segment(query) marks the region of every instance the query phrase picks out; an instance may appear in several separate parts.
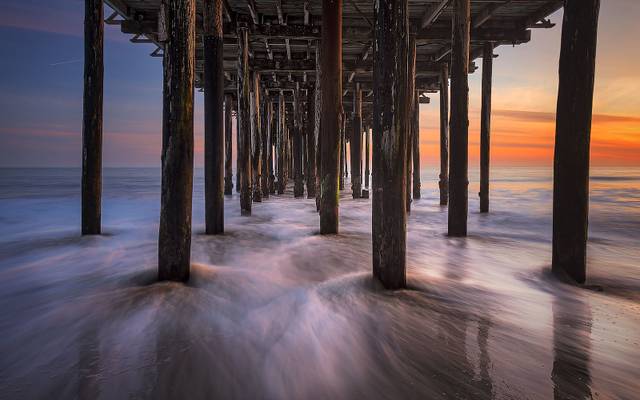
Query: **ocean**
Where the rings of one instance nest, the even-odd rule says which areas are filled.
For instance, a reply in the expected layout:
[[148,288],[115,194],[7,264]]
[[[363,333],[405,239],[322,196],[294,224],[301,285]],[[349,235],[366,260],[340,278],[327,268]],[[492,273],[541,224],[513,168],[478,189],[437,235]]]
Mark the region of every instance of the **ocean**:
[[339,236],[320,236],[314,199],[293,199],[291,191],[254,204],[252,217],[241,217],[238,194],[225,198],[225,235],[205,236],[202,170],[196,170],[193,205],[192,279],[186,284],[156,282],[160,169],[104,169],[102,236],[80,237],[80,169],[0,169],[0,398],[15,399],[226,398],[259,399],[635,399],[640,391],[640,168],[592,168],[587,285],[581,288],[559,283],[551,275],[552,170],[548,168],[497,167],[492,170],[490,214],[479,214],[477,170],[470,171],[469,238],[446,237],[447,209],[438,205],[437,170],[426,167],[422,172],[422,199],[414,201],[408,221],[407,247],[408,289],[395,292],[383,291],[371,278],[371,199],[352,199],[349,189],[341,192]]

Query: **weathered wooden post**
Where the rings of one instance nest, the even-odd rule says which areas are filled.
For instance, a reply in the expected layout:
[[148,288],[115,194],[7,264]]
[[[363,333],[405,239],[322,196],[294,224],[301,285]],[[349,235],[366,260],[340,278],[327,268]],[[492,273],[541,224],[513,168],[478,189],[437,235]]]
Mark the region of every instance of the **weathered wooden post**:
[[206,234],[219,234],[224,232],[224,122],[223,118],[224,106],[224,76],[223,53],[223,22],[222,18],[223,0],[204,0],[203,16],[204,38],[204,131],[204,153],[205,163],[204,167],[205,183],[205,228]]
[[567,276],[580,284],[586,281],[586,251],[588,227],[590,139],[593,97],[598,20],[600,0],[565,0],[560,58],[554,166],[554,190],[552,271],[559,276]]
[[250,215],[252,210],[252,172],[251,149],[251,127],[250,104],[250,81],[248,53],[248,29],[245,23],[241,23],[238,27],[238,42],[239,46],[238,57],[238,71],[237,75],[238,95],[238,108],[237,115],[238,137],[237,147],[238,167],[237,173],[240,177],[240,193],[241,215]]
[[416,67],[416,46],[415,37],[412,35],[409,40],[408,61],[407,88],[406,94],[407,96],[407,114],[409,118],[406,125],[407,138],[406,141],[406,196],[405,200],[407,213],[410,213],[411,209],[412,195],[412,187],[413,163],[412,159],[413,155],[413,134],[414,136],[412,119],[415,106],[416,108],[415,99],[416,87],[415,83]]
[[262,201],[261,175],[262,153],[262,143],[261,138],[262,134],[261,117],[261,97],[260,76],[259,72],[254,71],[252,75],[253,80],[252,85],[253,90],[251,96],[252,100],[251,105],[251,138],[252,160],[253,187],[252,191],[253,195],[253,201],[258,202]]
[[440,205],[446,206],[448,204],[449,188],[449,180],[448,176],[449,162],[449,98],[448,93],[449,89],[448,74],[448,66],[445,62],[442,67],[440,75],[440,162],[439,188],[440,192]]
[[278,194],[283,194],[286,188],[287,170],[288,163],[287,162],[286,151],[287,141],[285,117],[285,110],[284,95],[281,90],[279,97],[278,112],[278,186]]
[[262,198],[269,198],[270,194],[269,182],[270,178],[270,149],[271,145],[270,141],[271,131],[271,107],[272,101],[268,93],[266,90],[262,97],[262,109],[261,114],[262,118],[261,131],[262,160],[261,165],[261,182]]
[[83,235],[96,235],[101,233],[101,203],[102,181],[102,142],[103,120],[103,92],[104,58],[103,53],[104,35],[103,0],[85,0],[84,41],[84,88],[83,111],[82,140],[82,217],[81,230]]
[[317,140],[315,128],[316,122],[316,91],[315,87],[312,87],[307,90],[307,116],[306,123],[307,145],[307,175],[306,179],[307,187],[307,198],[311,199],[316,197],[316,144]]
[[269,152],[268,156],[269,168],[269,191],[271,195],[276,193],[275,185],[276,163],[276,157],[274,157],[274,148],[277,149],[276,145],[277,129],[277,119],[275,118],[275,114],[276,110],[274,109],[273,100],[269,103],[269,114],[270,112],[269,122],[270,126],[269,131]]
[[407,217],[405,204],[406,188],[406,161],[408,106],[407,86],[409,41],[408,0],[379,0],[374,3],[375,26],[374,35],[374,46],[377,50],[374,54],[373,83],[374,96],[373,115],[373,169],[372,230],[373,264],[373,274],[388,290],[406,287],[406,221]]
[[339,186],[339,190],[344,190],[345,186],[346,166],[346,159],[345,161],[346,153],[346,115],[342,114],[341,113],[342,117],[340,127],[340,167]]
[[321,114],[321,159],[322,163],[320,225],[320,234],[337,234],[339,229],[339,206],[338,179],[340,156],[340,140],[342,104],[342,0],[324,0],[322,4],[322,35],[321,84],[322,89]]
[[187,281],[189,277],[190,268],[192,198],[193,176],[193,120],[195,45],[195,0],[163,0],[166,35],[164,50],[164,84],[161,206],[159,227],[158,258],[159,280]]
[[233,188],[232,177],[232,118],[233,100],[231,95],[227,95],[225,98],[225,118],[224,122],[225,136],[225,162],[224,195],[232,195]]
[[468,190],[468,80],[470,33],[470,0],[454,0],[453,28],[451,62],[451,105],[450,128],[450,160],[448,227],[449,236],[467,236]]
[[314,134],[316,142],[315,147],[316,181],[316,211],[320,213],[321,195],[321,179],[323,175],[322,173],[321,152],[321,122],[322,104],[321,75],[320,46],[317,44],[315,53],[316,59],[316,71],[315,94],[315,108],[314,117],[315,121],[314,130]]
[[362,194],[361,160],[362,156],[362,91],[359,83],[356,83],[353,95],[353,123],[350,147],[351,157],[351,171],[352,195],[354,199],[361,198]]
[[294,172],[294,197],[297,198],[304,196],[303,167],[303,145],[301,120],[303,109],[300,103],[300,94],[299,83],[297,83],[294,91],[293,112],[293,142]]
[[419,125],[420,111],[419,92],[415,91],[415,96],[414,105],[411,118],[411,126],[413,145],[412,143],[413,155],[413,199],[421,199],[420,153],[420,138]]
[[493,43],[485,42],[483,50],[482,93],[481,124],[480,141],[480,212],[485,213],[489,212],[490,161],[490,134],[491,112],[492,82],[493,50]]
[[368,190],[369,188],[369,182],[371,173],[370,170],[370,139],[371,133],[369,128],[368,126],[365,132],[365,180],[364,178],[365,186]]

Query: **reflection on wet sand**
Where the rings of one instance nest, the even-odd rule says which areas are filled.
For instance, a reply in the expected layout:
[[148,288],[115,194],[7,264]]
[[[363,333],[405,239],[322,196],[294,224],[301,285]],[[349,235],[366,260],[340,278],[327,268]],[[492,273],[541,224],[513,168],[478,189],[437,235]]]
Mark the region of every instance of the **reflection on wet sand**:
[[591,336],[591,329],[592,319],[590,305],[579,298],[575,299],[559,296],[553,299],[553,342],[554,358],[552,374],[552,380],[554,384],[554,400],[577,400],[592,399],[590,366]]

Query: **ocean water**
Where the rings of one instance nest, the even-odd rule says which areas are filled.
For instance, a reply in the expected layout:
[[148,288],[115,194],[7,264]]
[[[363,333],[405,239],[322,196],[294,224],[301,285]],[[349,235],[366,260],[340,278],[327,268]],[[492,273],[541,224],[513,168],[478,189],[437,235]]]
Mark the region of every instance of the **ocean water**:
[[188,284],[155,282],[160,178],[158,169],[105,169],[103,193],[103,236],[80,237],[79,169],[0,169],[0,398],[17,399],[226,398],[255,399],[638,399],[640,391],[640,169],[592,169],[588,285],[583,289],[558,283],[550,275],[552,182],[550,169],[496,168],[492,171],[491,214],[479,215],[477,171],[471,171],[469,238],[446,238],[446,208],[438,206],[437,173],[433,168],[422,171],[422,200],[414,201],[408,223],[408,290],[384,292],[371,278],[371,200],[352,200],[348,190],[341,195],[341,234],[327,237],[317,235],[319,220],[313,200],[293,199],[291,192],[254,204],[252,217],[240,217],[238,195],[225,198],[225,236],[204,236],[203,181],[198,169],[194,191],[192,278]]

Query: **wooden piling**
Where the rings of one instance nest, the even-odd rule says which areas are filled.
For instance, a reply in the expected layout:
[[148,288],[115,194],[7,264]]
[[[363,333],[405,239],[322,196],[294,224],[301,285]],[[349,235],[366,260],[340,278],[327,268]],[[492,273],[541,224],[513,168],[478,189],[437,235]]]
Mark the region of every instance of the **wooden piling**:
[[355,199],[362,197],[362,182],[361,169],[362,147],[362,91],[359,83],[356,83],[353,95],[353,122],[350,146],[351,160],[351,169],[352,197]]
[[163,0],[164,10],[164,24],[167,39],[164,48],[164,88],[161,205],[158,248],[158,271],[160,280],[186,281],[189,277],[190,267],[193,167],[193,120],[195,45],[195,0]]
[[251,137],[253,186],[252,190],[254,202],[262,202],[262,197],[261,179],[262,177],[262,141],[261,108],[262,99],[260,83],[260,73],[255,70],[252,74],[252,82],[251,123]]
[[370,139],[371,133],[369,127],[365,130],[365,176],[364,180],[365,188],[369,190],[369,182],[371,173],[370,170]]
[[338,178],[340,155],[340,136],[342,104],[342,0],[324,0],[322,4],[322,34],[321,85],[322,89],[321,116],[321,160],[322,164],[320,224],[320,234],[336,234],[339,230],[339,207]]
[[373,116],[374,131],[373,138],[373,181],[372,220],[373,275],[388,289],[398,289],[406,286],[406,209],[405,205],[406,187],[406,149],[408,112],[407,107],[407,86],[409,38],[408,4],[407,0],[379,0],[374,3],[375,24],[374,37],[374,47],[373,86],[374,93]]
[[347,117],[343,114],[341,114],[343,118],[340,124],[340,163],[339,190],[344,190],[345,186],[346,166],[346,121],[343,119]]
[[262,149],[261,176],[261,182],[262,198],[269,198],[270,194],[270,187],[269,183],[270,175],[270,149],[271,145],[270,141],[271,131],[271,109],[272,101],[267,92],[265,92],[262,97],[261,106],[262,109],[261,114],[262,121],[261,126],[261,145]]
[[284,94],[281,92],[279,96],[278,111],[278,141],[277,145],[278,149],[278,194],[283,194],[286,188],[287,172],[287,168],[288,164],[286,155],[287,137],[286,133],[285,112]]
[[448,66],[445,62],[441,68],[440,77],[440,162],[439,188],[440,194],[440,205],[446,206],[448,204],[449,186],[448,170],[449,162],[449,97]]
[[102,149],[103,115],[104,35],[103,0],[85,0],[84,41],[84,85],[82,139],[82,197],[81,201],[82,215],[81,231],[83,235],[97,235],[101,233],[101,204],[102,182]]
[[223,53],[223,21],[222,16],[223,0],[204,0],[203,14],[204,68],[204,151],[205,199],[205,228],[206,234],[219,234],[224,232],[224,134],[224,122],[223,118],[224,106],[224,76]]
[[412,194],[413,158],[413,134],[414,136],[412,119],[415,107],[417,106],[415,99],[416,87],[415,83],[416,67],[416,46],[415,37],[412,35],[409,40],[408,66],[407,83],[407,115],[411,118],[407,121],[406,158],[406,195],[405,200],[407,213],[411,212]]
[[414,105],[411,118],[412,144],[413,156],[412,154],[413,164],[413,199],[421,199],[420,153],[420,142],[419,121],[420,111],[419,94],[416,90],[415,94]]
[[320,214],[321,194],[321,180],[323,175],[322,171],[321,152],[321,131],[322,109],[321,65],[320,56],[320,46],[316,46],[315,58],[316,60],[315,104],[315,117],[314,134],[316,142],[315,148],[316,178],[316,211]]
[[490,135],[491,113],[492,83],[493,49],[493,43],[485,42],[483,50],[482,85],[481,127],[480,136],[480,212],[485,213],[489,212],[489,196],[490,174]]
[[590,144],[598,19],[600,0],[565,0],[559,70],[559,89],[558,96],[554,163],[553,240],[552,269],[555,274],[563,277],[567,276],[578,283],[584,283],[586,279],[586,249],[588,230],[589,172]]
[[303,108],[300,103],[300,89],[296,88],[294,92],[293,117],[293,142],[294,172],[294,198],[304,197],[303,166],[303,159],[302,116]]
[[233,100],[232,96],[228,95],[225,98],[225,119],[224,123],[225,135],[225,139],[224,143],[225,147],[225,170],[224,195],[232,195],[233,188],[232,175],[232,120]]
[[307,114],[306,125],[307,143],[306,149],[307,159],[307,171],[306,175],[307,193],[307,198],[311,199],[316,197],[316,176],[317,172],[316,167],[316,145],[317,139],[315,135],[316,105],[316,91],[314,87],[307,90]]
[[238,42],[239,46],[238,57],[238,78],[237,82],[238,88],[238,108],[237,115],[238,137],[237,147],[238,167],[240,193],[241,215],[250,215],[252,210],[252,171],[251,148],[251,127],[250,104],[250,81],[248,51],[248,29],[245,24],[241,24],[238,28]]
[[453,28],[451,62],[451,105],[450,128],[449,192],[448,231],[449,236],[467,236],[468,190],[468,80],[470,33],[470,0],[454,0]]

